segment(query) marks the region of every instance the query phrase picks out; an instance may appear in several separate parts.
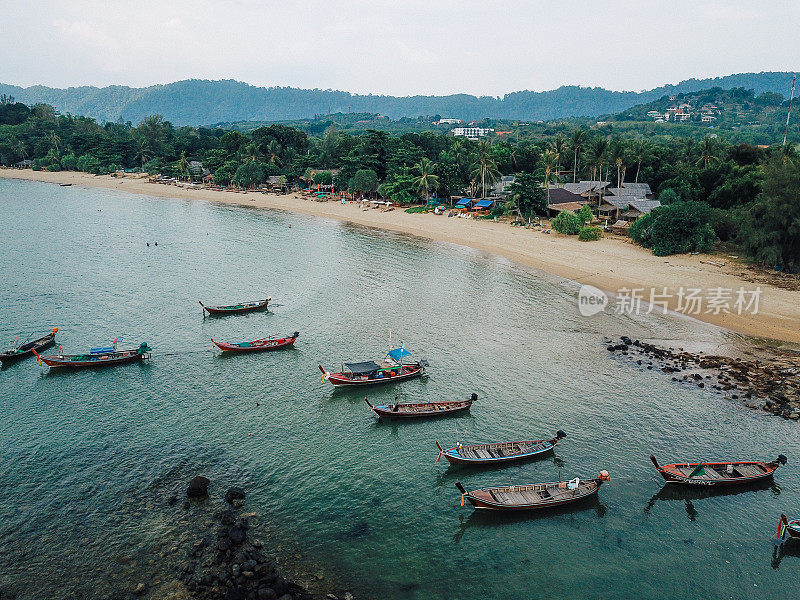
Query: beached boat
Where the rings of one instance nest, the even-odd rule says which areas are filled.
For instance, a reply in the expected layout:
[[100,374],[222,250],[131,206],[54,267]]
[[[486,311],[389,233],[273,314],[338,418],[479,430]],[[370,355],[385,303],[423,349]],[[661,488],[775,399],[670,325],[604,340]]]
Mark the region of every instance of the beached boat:
[[667,482],[686,485],[705,486],[719,486],[752,484],[770,477],[779,466],[786,464],[787,460],[784,455],[779,455],[775,461],[769,462],[754,461],[724,462],[676,463],[660,466],[654,456],[650,454],[650,459],[658,471]]
[[566,437],[566,433],[559,430],[554,438],[550,439],[517,441],[466,445],[460,444],[452,448],[444,449],[436,442],[439,452],[438,461],[444,456],[451,464],[462,465],[486,465],[499,464],[541,456],[553,451],[559,440]]
[[781,514],[777,534],[777,538],[782,541],[788,536],[791,539],[800,541],[800,519],[788,520],[785,514]]
[[211,338],[212,343],[225,352],[258,352],[274,350],[293,346],[300,333],[295,331],[291,336],[278,338],[273,336],[248,342],[227,343],[217,341]]
[[50,333],[36,340],[30,341],[11,348],[7,351],[0,353],[0,364],[7,365],[20,360],[26,357],[31,356],[36,352],[40,352],[55,343],[55,335],[59,328],[53,328]]
[[366,397],[365,401],[372,411],[376,413],[379,418],[418,418],[435,417],[448,415],[469,410],[471,406],[478,399],[477,394],[473,393],[470,399],[461,401],[445,401],[418,403],[398,403],[391,405],[372,405]]
[[535,510],[562,506],[575,503],[595,496],[603,483],[609,481],[610,477],[607,471],[602,470],[597,478],[585,480],[577,478],[567,481],[521,485],[513,485],[485,488],[473,491],[467,491],[459,481],[456,485],[462,495],[461,504],[464,505],[465,498],[475,509],[498,510]]
[[61,354],[44,356],[34,352],[38,360],[51,368],[90,368],[115,366],[149,359],[151,349],[145,341],[137,349],[117,350],[116,346],[92,348],[87,354],[73,355],[67,355]]
[[271,296],[266,298],[267,299],[245,302],[233,305],[223,306],[205,306],[202,301],[198,301],[203,308],[204,315],[206,311],[211,315],[225,315],[238,314],[267,309],[268,305],[271,300]]
[[414,362],[404,362],[404,358],[413,356],[410,352],[403,347],[399,347],[390,350],[382,362],[368,361],[353,363],[343,363],[341,372],[336,373],[328,372],[319,364],[319,368],[322,374],[321,382],[328,380],[333,386],[360,386],[399,382],[425,375],[425,368],[429,366],[425,359]]

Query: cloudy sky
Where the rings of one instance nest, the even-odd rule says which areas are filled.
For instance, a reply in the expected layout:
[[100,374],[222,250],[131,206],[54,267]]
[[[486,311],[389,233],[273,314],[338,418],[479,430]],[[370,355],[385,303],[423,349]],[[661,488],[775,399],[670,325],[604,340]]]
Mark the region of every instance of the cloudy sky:
[[617,90],[642,90],[692,77],[707,77],[741,72],[800,69],[800,1],[722,1],[522,0],[477,1],[469,0],[162,0],[102,0],[0,0],[0,82],[24,85],[44,84],[58,87],[119,84],[142,86],[189,78],[235,79],[258,85],[275,85],[400,95],[462,93],[497,95],[524,89],[545,90],[568,84],[604,87]]

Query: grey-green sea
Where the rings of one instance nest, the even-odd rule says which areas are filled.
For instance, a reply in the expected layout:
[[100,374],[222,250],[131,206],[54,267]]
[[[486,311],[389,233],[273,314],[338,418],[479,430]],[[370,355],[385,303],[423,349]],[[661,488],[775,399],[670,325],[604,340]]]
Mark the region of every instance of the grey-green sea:
[[[113,598],[130,591],[130,584],[157,575],[176,523],[166,498],[185,493],[187,479],[201,473],[211,478],[211,496],[220,497],[228,484],[247,489],[247,509],[260,514],[274,552],[291,559],[296,570],[322,574],[362,598],[431,600],[573,598],[767,599],[796,597],[800,588],[800,550],[777,551],[774,542],[779,515],[800,516],[800,435],[796,423],[750,410],[707,389],[678,384],[665,374],[609,354],[602,338],[626,335],[678,348],[745,351],[749,342],[719,328],[671,315],[579,315],[576,284],[470,249],[312,217],[50,184],[0,180],[0,334],[3,343],[59,327],[58,342],[68,354],[115,340],[127,348],[146,342],[154,349],[149,362],[105,370],[52,373],[30,359],[0,371],[0,595],[22,599]],[[378,422],[363,401],[365,390],[336,390],[321,380],[317,365],[338,369],[342,362],[382,358],[387,350],[391,338],[430,363],[428,378],[366,391],[374,403],[480,397],[467,416],[397,424]],[[468,488],[594,476],[603,468],[612,475],[595,502],[556,513],[502,515],[478,513],[461,505],[456,480]],[[769,486],[720,496],[668,491],[647,457],[652,453],[664,461],[790,458]],[[437,461],[436,444],[552,437],[559,428],[568,433],[552,457],[493,470],[460,470]],[[222,357],[209,338],[239,341],[300,331],[294,350]],[[198,303],[223,304],[272,296],[269,312],[205,320]]]

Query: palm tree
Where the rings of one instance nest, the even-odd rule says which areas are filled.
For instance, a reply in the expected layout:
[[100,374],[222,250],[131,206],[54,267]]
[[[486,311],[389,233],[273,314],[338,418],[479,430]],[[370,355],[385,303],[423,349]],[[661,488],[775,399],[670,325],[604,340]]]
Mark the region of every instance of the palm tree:
[[625,143],[621,137],[614,137],[611,141],[608,148],[610,160],[617,166],[617,188],[621,188],[623,167],[626,151]]
[[46,137],[46,139],[55,150],[56,154],[59,154],[59,144],[61,143],[61,139],[55,131],[50,131]]
[[700,153],[696,161],[697,166],[702,165],[704,169],[707,169],[711,163],[719,161],[719,157],[717,155],[717,145],[715,139],[706,135],[700,145]]
[[423,199],[427,201],[430,189],[437,189],[439,185],[439,178],[431,172],[435,169],[435,165],[428,158],[423,158],[413,167],[419,175],[413,180],[419,192],[423,194]]
[[190,170],[190,165],[184,150],[181,154],[181,156],[176,165],[177,170],[185,177],[188,177]]
[[636,162],[637,166],[635,178],[635,183],[638,183],[638,180],[641,166],[643,162],[650,159],[652,152],[651,144],[646,139],[637,139],[632,142],[630,149],[632,159]]
[[542,159],[544,178],[544,184],[546,189],[547,203],[548,207],[550,204],[550,190],[549,185],[550,179],[554,172],[554,170],[557,174],[557,162],[558,160],[556,152],[552,149],[548,149],[542,154]]
[[579,156],[583,152],[588,136],[586,130],[580,128],[573,131],[570,141],[570,145],[573,150],[574,159],[573,162],[573,183],[576,183],[576,178]]
[[691,138],[681,138],[679,141],[679,145],[681,152],[683,161],[690,162],[692,159],[694,154],[695,144],[695,140]]
[[24,161],[28,155],[25,143],[21,140],[17,139],[13,139],[12,144],[14,152],[22,157]]
[[148,140],[144,136],[139,135],[135,136],[136,144],[136,150],[135,157],[141,161],[142,170],[144,170],[144,165],[152,156],[152,152]]
[[266,155],[269,159],[269,163],[275,164],[280,162],[280,154],[282,149],[279,143],[275,139],[271,139],[266,148]]
[[500,177],[500,173],[497,167],[496,163],[490,155],[491,145],[484,141],[478,144],[477,160],[473,165],[470,177],[476,180],[480,179],[482,192],[482,198],[486,198],[486,185],[495,183]]
[[566,153],[568,148],[567,140],[563,134],[557,134],[551,142],[550,147],[554,153],[557,169],[557,170],[561,170],[561,160]]
[[[590,151],[592,159],[598,170],[599,176],[599,182],[603,182],[603,167],[605,162],[609,144],[608,139],[598,136],[593,139],[590,144]],[[600,197],[602,198],[603,191],[601,187],[600,192]]]

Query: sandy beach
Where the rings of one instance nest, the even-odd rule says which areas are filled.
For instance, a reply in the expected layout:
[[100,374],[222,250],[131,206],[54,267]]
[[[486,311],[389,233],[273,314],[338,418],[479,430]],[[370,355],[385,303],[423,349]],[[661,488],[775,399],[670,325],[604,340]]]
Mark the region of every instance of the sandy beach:
[[[409,214],[400,209],[385,212],[375,209],[366,210],[354,203],[316,202],[297,194],[277,195],[253,192],[238,193],[198,188],[194,189],[148,182],[140,176],[114,177],[75,172],[36,172],[29,170],[0,169],[0,177],[113,189],[149,196],[201,200],[242,206],[281,210],[334,219],[466,246],[503,256],[513,261],[610,292],[639,289],[643,300],[649,300],[651,288],[660,293],[665,287],[670,295],[664,300],[671,310],[679,309],[678,289],[732,290],[729,309],[709,312],[706,304],[701,312],[691,317],[746,335],[800,344],[800,293],[773,285],[737,259],[702,255],[655,256],[624,238],[612,237],[589,243],[578,242],[576,238],[516,227],[493,221],[450,218],[428,214]],[[757,286],[761,289],[757,314],[748,311],[738,314],[734,305],[737,289],[755,290]],[[713,261],[724,266],[709,264],[700,261]]]

